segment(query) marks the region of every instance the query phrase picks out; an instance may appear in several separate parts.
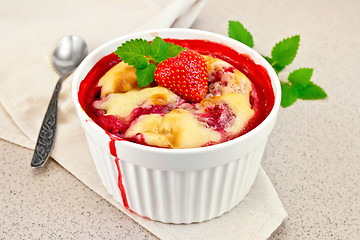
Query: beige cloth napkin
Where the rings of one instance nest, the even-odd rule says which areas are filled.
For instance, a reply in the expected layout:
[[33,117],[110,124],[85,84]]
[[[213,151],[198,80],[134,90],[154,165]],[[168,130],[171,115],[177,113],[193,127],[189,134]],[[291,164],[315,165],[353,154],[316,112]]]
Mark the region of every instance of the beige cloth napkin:
[[[2,61],[0,68],[0,137],[33,150],[41,123],[58,76],[51,66],[50,57],[57,42],[64,36],[70,34],[76,34],[84,37],[88,44],[90,51],[101,44],[111,39],[136,30],[174,26],[181,27],[189,27],[197,16],[205,1],[186,0],[166,1],[134,0],[130,1],[120,0],[110,0],[105,2],[80,0],[74,1],[70,0],[54,1],[39,0],[29,1],[13,0],[3,2],[0,11],[0,27],[2,34],[0,41],[0,56]],[[104,188],[97,174],[90,155],[84,134],[77,119],[71,97],[71,77],[64,82],[61,90],[58,109],[58,126],[55,144],[52,155],[55,160],[90,188],[106,199],[155,235],[162,239],[266,239],[281,223],[287,214],[271,182],[261,167],[254,185],[244,201],[228,213],[218,218],[200,224],[181,225],[165,224],[145,219],[131,213],[114,201]]]

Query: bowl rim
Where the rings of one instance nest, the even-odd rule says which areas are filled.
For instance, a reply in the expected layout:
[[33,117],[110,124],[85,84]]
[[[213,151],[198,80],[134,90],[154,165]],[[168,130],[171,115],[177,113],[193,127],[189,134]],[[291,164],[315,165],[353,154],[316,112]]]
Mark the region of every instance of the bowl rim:
[[[245,134],[225,142],[203,147],[188,148],[182,149],[170,149],[144,145],[128,141],[120,141],[127,146],[141,151],[171,154],[191,154],[202,153],[205,151],[215,151],[219,149],[226,148],[238,143],[246,141],[264,130],[277,116],[278,111],[280,107],[281,95],[281,88],[279,79],[274,70],[264,57],[263,57],[257,52],[255,50],[240,42],[227,36],[212,32],[195,29],[173,28],[162,28],[158,29],[152,29],[144,31],[135,32],[118,37],[104,43],[93,50],[82,62],[75,71],[72,81],[72,96],[79,118],[83,118],[85,120],[92,120],[86,122],[99,134],[113,135],[116,140],[120,138],[108,132],[95,123],[86,113],[81,106],[78,100],[78,91],[81,82],[88,72],[88,70],[84,75],[84,69],[91,65],[90,69],[95,65],[91,63],[97,55],[116,43],[119,45],[127,40],[146,36],[147,35],[154,36],[164,34],[180,33],[189,34],[197,34],[203,36],[206,41],[205,36],[222,40],[218,42],[228,45],[238,45],[247,52],[250,58],[255,62],[264,66],[268,73],[270,78],[275,98],[274,105],[267,117],[258,125],[253,129]],[[192,39],[189,37],[184,37],[184,39]],[[195,39],[202,39],[199,36]],[[83,73],[84,77],[80,77]],[[106,55],[107,54],[103,54],[102,57]],[[214,40],[208,40],[214,42]]]

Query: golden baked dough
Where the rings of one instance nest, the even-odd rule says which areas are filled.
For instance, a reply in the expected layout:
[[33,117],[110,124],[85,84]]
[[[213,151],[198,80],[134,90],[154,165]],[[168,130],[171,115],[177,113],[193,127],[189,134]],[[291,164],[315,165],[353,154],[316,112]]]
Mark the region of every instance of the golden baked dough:
[[107,115],[114,115],[119,117],[124,118],[130,114],[132,110],[140,106],[153,105],[165,105],[173,103],[177,101],[179,97],[171,91],[163,87],[157,86],[156,87],[140,89],[134,89],[124,93],[113,93],[109,94],[105,97],[98,101],[93,102],[96,108],[105,110]]
[[100,97],[102,98],[111,93],[124,93],[129,91],[135,88],[138,88],[136,73],[136,69],[134,67],[123,62],[120,62],[113,67],[99,80],[98,85],[102,87],[101,89],[101,93]]
[[157,114],[143,115],[136,120],[125,133],[125,137],[130,138],[139,133],[143,134],[144,137],[147,144],[163,147],[178,148],[182,148],[201,147],[210,141],[217,142],[221,140],[221,136],[220,133],[209,128],[203,123],[197,120],[191,112],[181,109],[175,109],[163,116]]

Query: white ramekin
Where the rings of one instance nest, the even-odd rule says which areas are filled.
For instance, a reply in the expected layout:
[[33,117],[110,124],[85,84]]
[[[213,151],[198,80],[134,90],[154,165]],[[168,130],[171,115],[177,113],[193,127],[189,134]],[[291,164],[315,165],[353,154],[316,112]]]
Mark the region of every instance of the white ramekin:
[[[85,132],[90,150],[99,175],[108,192],[119,202],[141,216],[167,223],[188,223],[205,221],[221,215],[230,210],[240,202],[250,190],[257,174],[268,137],[274,126],[276,120],[281,98],[281,90],[279,80],[273,69],[263,57],[252,49],[239,42],[222,35],[204,31],[187,29],[158,29],[150,31],[135,33],[115,39],[102,45],[88,55],[75,72],[72,93],[78,116]],[[115,158],[110,152],[109,144],[111,140],[108,133],[92,121],[80,106],[78,99],[78,91],[80,83],[98,60],[116,50],[117,46],[130,39],[141,37],[148,40],[152,40],[157,35],[163,38],[188,39],[204,39],[225,44],[241,53],[249,55],[257,64],[261,64],[266,68],[271,79],[275,97],[274,107],[266,119],[256,128],[242,136],[227,142],[207,147],[188,149],[165,149],[146,146],[126,141],[117,140],[114,142],[121,172],[121,181],[126,199],[126,203],[118,185],[119,176]]]

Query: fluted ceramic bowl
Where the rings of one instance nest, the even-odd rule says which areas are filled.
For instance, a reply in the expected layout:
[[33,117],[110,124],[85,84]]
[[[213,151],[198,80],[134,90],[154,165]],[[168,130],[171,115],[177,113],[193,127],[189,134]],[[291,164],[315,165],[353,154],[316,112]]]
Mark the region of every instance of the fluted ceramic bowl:
[[[167,223],[184,223],[201,222],[220,216],[233,208],[244,198],[251,188],[258,172],[266,143],[275,123],[280,103],[281,91],[278,77],[272,68],[264,58],[252,49],[239,42],[222,35],[204,31],[185,29],[158,29],[154,30],[136,33],[120,37],[102,45],[88,55],[75,72],[72,93],[78,117],[85,132],[91,154],[99,175],[108,192],[119,202],[130,211],[147,218]],[[129,39],[140,38],[152,40],[155,35],[165,38],[186,39],[204,39],[224,44],[241,53],[246,54],[256,63],[265,67],[270,77],[275,97],[275,103],[270,113],[262,123],[248,133],[227,142],[205,147],[185,149],[166,149],[147,146],[123,140],[112,135],[93,122],[79,104],[78,93],[80,83],[95,64],[103,57],[115,51],[117,47]]]

